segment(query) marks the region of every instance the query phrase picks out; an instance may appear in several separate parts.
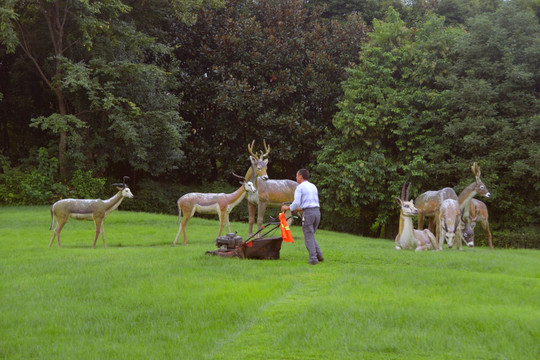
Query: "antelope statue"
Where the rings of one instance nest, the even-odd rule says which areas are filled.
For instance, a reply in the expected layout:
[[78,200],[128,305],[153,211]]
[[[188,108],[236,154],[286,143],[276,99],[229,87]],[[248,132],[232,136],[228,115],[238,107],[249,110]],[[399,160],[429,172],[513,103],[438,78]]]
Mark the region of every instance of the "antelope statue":
[[218,214],[220,222],[218,237],[221,235],[224,224],[227,226],[228,232],[230,232],[229,213],[246,197],[246,192],[251,193],[255,192],[256,190],[251,181],[247,181],[242,177],[233,173],[233,175],[240,178],[242,186],[234,192],[229,194],[221,193],[189,193],[184,195],[178,199],[177,203],[179,211],[178,223],[183,216],[179,229],[173,244],[176,245],[181,232],[183,232],[183,244],[186,245],[186,227],[188,222],[195,213],[212,214]]
[[[252,194],[248,198],[249,221],[248,236],[253,234],[253,225],[255,222],[255,212],[257,209],[257,231],[262,228],[265,212],[267,207],[281,207],[282,203],[287,202],[292,202],[294,199],[294,193],[299,183],[288,179],[282,180],[276,180],[268,179],[267,170],[268,159],[264,159],[270,153],[270,147],[264,142],[265,152],[261,151],[259,156],[253,150],[254,140],[251,145],[247,145],[250,156],[251,166],[246,173],[245,180],[252,179],[256,189],[256,193]],[[288,222],[291,226],[293,218],[287,213]]]
[[436,216],[436,225],[438,230],[438,244],[439,250],[443,250],[443,246],[445,239],[450,249],[453,245],[455,240],[457,243],[458,249],[462,251],[462,229],[461,212],[458,201],[454,199],[446,199],[441,202],[441,205]]
[[[433,221],[440,207],[443,200],[450,199],[458,200],[463,221],[467,224],[469,221],[469,209],[472,198],[477,194],[487,197],[491,197],[487,188],[480,178],[481,173],[480,168],[475,161],[472,166],[472,170],[475,180],[460,193],[459,198],[453,189],[448,187],[438,191],[428,191],[420,195],[416,199],[416,206],[418,210],[418,229],[421,230],[424,226],[424,218],[429,217],[429,230],[433,232]],[[437,238],[439,238],[439,229],[437,229]]]
[[409,201],[409,197],[410,183],[405,193],[406,181],[402,187],[401,198],[396,198],[397,203],[401,209],[400,213],[399,232],[395,239],[395,250],[408,249],[415,249],[415,251],[421,251],[431,249],[438,249],[435,237],[431,231],[427,229],[423,230],[415,230],[413,224],[413,217],[418,214],[418,210],[415,207],[413,201]]
[[488,218],[489,218],[486,204],[481,201],[477,199],[472,199],[469,209],[469,223],[465,224],[465,228],[463,231],[463,235],[464,239],[469,246],[474,246],[474,230],[477,222],[479,222],[485,230],[489,245],[490,249],[493,249],[492,240],[492,236],[490,231]]
[[58,247],[61,247],[60,232],[70,217],[79,220],[93,220],[95,224],[95,236],[92,248],[95,248],[96,242],[100,233],[101,233],[104,245],[106,248],[105,235],[103,223],[107,215],[118,208],[124,198],[132,198],[134,197],[129,188],[126,184],[126,180],[130,180],[128,176],[124,176],[122,184],[116,183],[112,185],[117,187],[118,193],[109,199],[105,200],[95,199],[65,199],[58,201],[52,205],[50,210],[52,220],[50,230],[52,230],[54,225],[54,220],[56,217],[56,226],[49,244],[51,246],[55,237],[57,238]]

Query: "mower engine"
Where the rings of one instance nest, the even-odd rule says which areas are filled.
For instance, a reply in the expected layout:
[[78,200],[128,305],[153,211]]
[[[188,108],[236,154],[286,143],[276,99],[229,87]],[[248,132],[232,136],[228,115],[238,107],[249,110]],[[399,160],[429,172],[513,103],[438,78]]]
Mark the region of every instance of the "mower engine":
[[216,240],[216,245],[218,248],[225,249],[235,249],[242,244],[243,240],[243,238],[235,233],[228,233],[227,235],[218,237]]

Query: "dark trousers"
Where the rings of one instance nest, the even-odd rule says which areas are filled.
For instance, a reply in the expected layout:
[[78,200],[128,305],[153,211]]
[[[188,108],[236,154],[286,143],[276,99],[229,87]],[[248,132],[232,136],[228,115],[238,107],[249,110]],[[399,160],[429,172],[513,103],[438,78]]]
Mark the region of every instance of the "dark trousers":
[[302,220],[302,227],[305,239],[305,245],[309,253],[309,261],[316,262],[318,259],[323,257],[322,253],[319,247],[314,235],[319,225],[320,221],[320,209],[318,208],[303,209]]

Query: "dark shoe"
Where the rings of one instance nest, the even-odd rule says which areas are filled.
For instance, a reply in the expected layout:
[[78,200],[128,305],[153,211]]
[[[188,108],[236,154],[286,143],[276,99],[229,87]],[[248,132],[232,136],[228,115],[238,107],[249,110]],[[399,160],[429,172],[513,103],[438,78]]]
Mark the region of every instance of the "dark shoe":
[[320,262],[324,262],[324,258],[321,256],[317,256],[318,261]]
[[311,265],[316,265],[320,262],[317,260],[310,260],[309,263]]

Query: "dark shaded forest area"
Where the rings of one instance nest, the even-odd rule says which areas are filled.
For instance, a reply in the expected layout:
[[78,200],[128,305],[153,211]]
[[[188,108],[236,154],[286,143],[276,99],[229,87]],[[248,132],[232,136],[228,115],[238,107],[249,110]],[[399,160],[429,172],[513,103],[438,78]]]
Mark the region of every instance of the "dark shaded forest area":
[[[309,168],[320,191],[324,228],[389,239],[396,234],[399,211],[394,202],[406,180],[412,183],[411,198],[425,191],[451,187],[458,193],[475,180],[470,167],[476,161],[492,197],[478,199],[487,203],[495,247],[540,247],[540,33],[538,0],[409,0],[304,1],[300,0],[99,0],[93,1],[59,0],[22,1],[5,0],[0,9],[0,204],[48,204],[65,197],[108,197],[115,190],[110,185],[128,175],[135,200],[122,203],[123,209],[177,214],[176,200],[188,191],[231,192],[239,186],[232,172],[243,175],[250,166],[248,146],[254,139],[256,151],[263,150],[263,139],[270,145],[268,175],[275,179],[293,179],[297,168]],[[247,220],[247,206],[240,205],[230,219]]]

